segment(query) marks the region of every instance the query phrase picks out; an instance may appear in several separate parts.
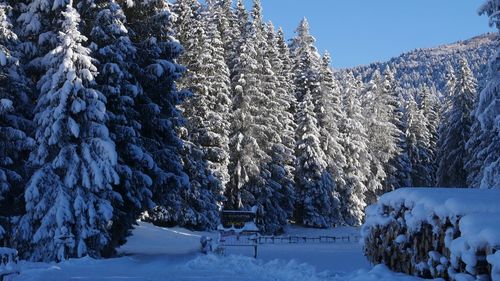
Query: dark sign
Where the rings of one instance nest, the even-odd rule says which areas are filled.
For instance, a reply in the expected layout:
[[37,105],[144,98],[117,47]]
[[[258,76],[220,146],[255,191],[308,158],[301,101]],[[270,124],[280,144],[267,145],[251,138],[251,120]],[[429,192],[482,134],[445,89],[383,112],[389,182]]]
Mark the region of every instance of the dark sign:
[[221,222],[224,228],[229,228],[233,226],[236,228],[242,228],[246,222],[253,222],[256,216],[257,215],[253,212],[243,211],[222,211],[221,216]]

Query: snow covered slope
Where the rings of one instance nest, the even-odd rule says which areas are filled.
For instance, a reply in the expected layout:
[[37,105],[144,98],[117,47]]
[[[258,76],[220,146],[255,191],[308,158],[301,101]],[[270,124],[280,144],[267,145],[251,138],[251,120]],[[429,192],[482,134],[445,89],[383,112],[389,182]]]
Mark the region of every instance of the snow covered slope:
[[[380,281],[384,280],[407,281],[419,281],[420,279],[390,272],[385,266],[378,266],[371,269],[362,254],[361,247],[358,243],[351,243],[304,245],[284,245],[262,246],[260,250],[260,257],[256,259],[242,255],[229,255],[225,257],[199,254],[199,239],[201,235],[213,235],[215,233],[193,232],[178,228],[161,228],[145,223],[139,223],[129,242],[120,249],[122,257],[104,260],[95,260],[90,258],[74,259],[58,264],[32,263],[23,263],[23,274],[11,280],[21,281],[33,280],[48,281],[86,280],[147,280],[151,281],[162,280],[174,281],[179,280],[212,280],[216,281],[235,280],[247,281],[262,280],[273,280],[320,281],[324,280],[337,281]],[[345,228],[330,230],[317,230],[294,228],[289,233],[295,235],[345,235],[357,231],[351,228]]]
[[463,56],[467,59],[474,74],[478,80],[481,89],[486,81],[488,61],[494,51],[496,33],[490,33],[471,38],[471,39],[427,49],[418,49],[405,53],[386,62],[377,62],[369,65],[356,67],[351,69],[341,70],[340,72],[348,70],[352,71],[356,75],[361,75],[365,81],[369,80],[375,70],[383,71],[388,65],[395,70],[397,79],[402,87],[406,89],[417,88],[422,84],[429,86],[434,85],[440,92],[444,92],[446,81],[445,77],[448,63],[456,69],[459,64],[460,57]]

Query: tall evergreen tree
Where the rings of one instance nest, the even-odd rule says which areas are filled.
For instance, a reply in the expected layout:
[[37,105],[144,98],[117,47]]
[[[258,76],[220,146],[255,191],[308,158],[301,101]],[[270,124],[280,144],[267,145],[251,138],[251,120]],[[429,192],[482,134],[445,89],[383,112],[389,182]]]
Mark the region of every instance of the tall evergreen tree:
[[[243,0],[237,0],[235,9],[234,14],[234,20],[232,25],[230,31],[232,35],[232,40],[229,46],[226,46],[226,56],[227,64],[230,70],[232,82],[235,76],[238,70],[234,68],[236,68],[239,60],[240,52],[243,47],[242,45],[246,43],[245,42],[247,35],[249,20],[249,15],[245,7]],[[232,16],[230,13],[228,16],[230,19]],[[237,95],[233,92],[233,96]]]
[[429,187],[435,186],[436,180],[435,181],[437,168],[436,159],[437,153],[438,133],[438,129],[440,121],[440,103],[438,99],[438,94],[435,88],[431,88],[424,86],[419,91],[420,109],[426,121],[426,126],[425,130],[429,136],[429,141],[427,149],[429,153],[429,157],[426,162],[427,168],[427,174],[425,178],[428,179],[422,184],[426,183]]
[[[357,91],[353,91],[351,95],[356,94],[360,100],[363,118],[358,118],[357,121],[361,122],[366,131],[367,136],[371,141],[368,145],[371,156],[370,168],[370,172],[367,176],[366,186],[368,190],[367,195],[368,201],[375,201],[377,194],[383,190],[383,183],[386,178],[386,174],[382,160],[378,155],[381,148],[379,148],[381,140],[375,134],[382,134],[386,137],[386,133],[379,133],[383,130],[379,129],[386,123],[380,122],[378,117],[375,116],[375,109],[377,109],[376,101],[379,95],[379,86],[382,82],[380,71],[376,70],[369,81],[365,84]],[[347,84],[347,88],[355,87],[352,81],[351,84]],[[388,144],[382,141],[382,145]]]
[[411,186],[424,187],[429,187],[434,185],[433,178],[434,170],[432,165],[433,161],[433,157],[431,145],[431,135],[428,129],[428,121],[422,109],[420,109],[414,99],[410,97],[406,108],[407,129],[406,136],[408,148],[408,152],[411,165]]
[[[330,66],[331,58],[328,52],[324,54],[321,62],[319,79],[320,81],[320,92],[316,102],[316,110],[320,131],[321,146],[325,154],[329,172],[333,177],[335,181],[337,190],[345,184],[343,170],[346,164],[346,160],[341,142],[341,136],[339,130],[339,125],[341,121],[345,119],[344,113],[342,110],[341,91],[334,77]],[[340,214],[336,214],[338,224],[342,224],[342,219]],[[336,190],[333,196],[340,196]],[[340,201],[340,197],[336,200]]]
[[14,241],[9,241],[13,234],[11,229],[13,216],[20,215],[23,210],[23,187],[26,182],[26,159],[35,142],[30,137],[32,126],[28,114],[31,109],[30,102],[30,84],[21,67],[19,60],[20,53],[18,51],[20,40],[13,31],[12,18],[12,8],[4,1],[0,1],[0,245],[10,245]]
[[241,35],[241,32],[238,28],[238,24],[235,12],[232,8],[233,0],[212,0],[211,1],[207,1],[211,15],[216,25],[219,32],[224,50],[224,56],[226,64],[232,69],[231,61],[232,63],[236,55],[236,44],[238,40]]
[[[226,190],[227,201],[225,205],[226,208],[235,209],[247,206],[256,200],[249,188],[258,189],[265,185],[265,180],[261,172],[261,164],[267,162],[268,158],[265,147],[261,147],[262,141],[265,137],[267,132],[266,124],[267,120],[259,107],[268,102],[268,98],[262,90],[258,62],[260,52],[257,40],[256,28],[253,24],[248,22],[243,34],[244,41],[239,50],[239,56],[235,57],[235,62],[232,83],[234,96],[233,101],[233,117],[230,142],[230,181]],[[243,9],[238,13],[243,14]],[[243,5],[240,0],[239,5]]]
[[[225,60],[225,55],[224,44],[222,40],[222,35],[218,29],[216,18],[208,14],[207,17],[203,22],[206,32],[208,40],[205,44],[210,53],[211,60],[207,62],[208,66],[206,74],[210,83],[208,86],[211,94],[208,99],[210,101],[207,112],[207,132],[203,135],[204,139],[212,139],[211,145],[208,146],[207,153],[207,158],[213,171],[219,180],[222,188],[229,181],[228,168],[229,157],[228,153],[229,147],[229,132],[231,120],[231,109],[232,105],[231,90],[230,72]],[[220,193],[222,190],[220,189],[216,192]],[[209,12],[214,12],[210,9]],[[201,142],[200,145],[204,146]]]
[[207,193],[193,185],[185,169],[182,157],[183,143],[179,136],[179,129],[185,125],[185,120],[177,107],[186,97],[189,93],[178,91],[175,83],[186,70],[175,61],[182,52],[182,47],[172,36],[172,15],[168,2],[161,0],[142,0],[135,2],[133,6],[127,6],[124,10],[133,32],[131,38],[138,51],[137,58],[138,67],[133,72],[145,92],[138,101],[139,108],[142,140],[144,149],[153,156],[155,164],[152,175],[153,181],[153,201],[158,205],[151,214],[152,220],[163,225],[178,225],[197,228],[201,226],[213,224],[217,219],[214,213],[204,211],[217,209],[216,204],[211,198],[205,198]]
[[[292,59],[289,48],[286,42],[282,28],[279,28],[276,37],[277,35],[278,54],[280,58],[282,64],[280,73],[283,80],[282,80],[280,85],[288,95],[288,101],[290,105],[289,109],[292,114],[295,112],[296,104],[294,79],[293,68],[294,67]],[[294,145],[290,146],[294,148]]]
[[[262,10],[259,1],[255,1],[252,10],[252,21],[248,23],[245,32],[245,42],[241,46],[240,56],[237,58],[233,80],[234,91],[236,95],[234,101],[235,118],[233,124],[232,148],[231,179],[229,193],[229,207],[241,207],[248,208],[255,205],[259,208],[261,219],[261,227],[264,232],[273,233],[283,232],[293,208],[293,182],[289,165],[293,160],[292,152],[285,144],[284,139],[291,137],[291,129],[289,107],[286,97],[289,93],[284,92],[279,86],[283,78],[280,78],[281,62],[276,49],[273,29],[267,30],[262,20]],[[252,170],[248,170],[243,163],[247,163]]]
[[[500,116],[500,110],[498,105],[500,100],[499,79],[500,52],[498,46],[496,52],[490,62],[490,67],[488,79],[489,81],[483,90],[480,94],[474,114],[476,124],[475,129],[480,128],[480,135],[476,138],[477,146],[471,154],[473,163],[481,163],[482,168],[477,172],[473,184],[482,188],[500,188],[500,124],[497,117]],[[487,14],[490,18],[490,25],[500,29],[500,23],[499,16],[500,4],[498,0],[487,0],[479,10],[480,14]],[[498,37],[497,39],[497,47],[498,45]]]
[[347,162],[344,168],[344,175],[345,185],[341,186],[339,192],[342,199],[341,204],[341,210],[345,224],[356,226],[362,223],[364,216],[364,209],[366,206],[366,195],[368,191],[367,183],[371,173],[370,168],[371,156],[368,146],[369,141],[363,123],[364,116],[362,114],[358,97],[361,86],[361,81],[357,80],[350,73],[344,81],[345,85],[343,95],[343,102],[345,110],[345,118],[341,122],[339,128],[341,135],[342,144]]
[[[294,118],[290,111],[291,106],[290,100],[293,96],[293,92],[287,92],[287,85],[286,76],[284,76],[284,66],[279,54],[278,44],[272,23],[270,23],[261,30],[263,34],[261,46],[262,54],[262,70],[261,77],[263,91],[268,97],[269,101],[262,111],[270,121],[268,125],[268,137],[260,141],[266,146],[266,152],[269,157],[269,162],[265,164],[265,169],[269,173],[267,179],[267,188],[269,188],[272,196],[265,208],[264,220],[267,228],[270,232],[283,232],[288,220],[293,215],[294,201],[294,180],[293,176],[295,156],[294,155],[294,129],[295,127]],[[253,10],[259,9],[260,3],[256,2]],[[258,18],[260,17],[258,12],[256,12]]]
[[338,222],[337,209],[339,203],[334,189],[335,185],[333,177],[327,170],[328,164],[326,161],[326,156],[321,148],[321,144],[318,137],[319,130],[314,110],[311,93],[308,91],[302,94],[302,100],[299,104],[297,115],[298,128],[297,129],[297,147],[296,151],[297,159],[296,174],[297,194],[296,221],[304,225],[314,227],[328,227]]
[[[71,1],[60,6],[54,5],[57,23],[54,30],[58,34],[56,47],[37,62],[47,70],[37,85],[39,93],[35,114],[37,147],[30,158],[31,165],[35,166],[36,170],[27,186],[25,194],[26,212],[19,225],[20,239],[30,245],[29,252],[24,252],[25,256],[35,260],[60,260],[70,256],[80,257],[84,255],[98,256],[111,240],[108,227],[113,215],[112,203],[117,196],[112,189],[112,185],[118,183],[119,178],[114,168],[117,160],[114,144],[109,137],[105,122],[106,118],[105,97],[94,88],[96,68],[90,55],[90,50],[82,46],[86,39],[78,30],[80,18]],[[37,0],[30,5],[38,5]]]
[[413,186],[411,176],[412,171],[412,167],[410,153],[410,149],[409,130],[411,118],[409,112],[409,100],[415,101],[413,94],[406,90],[401,90],[401,96],[404,101],[401,102],[403,108],[401,109],[402,116],[400,120],[401,122],[399,128],[401,132],[401,137],[398,146],[400,150],[400,153],[396,160],[400,159],[401,167],[402,169],[397,171],[397,177],[398,181],[401,185],[397,187],[409,187]]
[[[299,103],[302,101],[302,96],[306,91],[305,86],[306,88],[307,77],[302,76],[306,70],[313,71],[317,73],[319,72],[320,56],[315,46],[315,38],[310,33],[309,23],[305,17],[300,23],[296,31],[296,35],[292,40],[290,47],[290,54],[293,62],[292,71],[295,85],[296,97]],[[313,97],[318,96],[313,93]]]
[[[227,168],[228,162],[228,149],[230,121],[230,111],[231,105],[229,71],[224,58],[224,51],[217,24],[210,9],[199,16],[195,16],[199,8],[197,1],[178,1],[176,10],[179,14],[190,15],[177,18],[176,25],[176,33],[182,38],[181,43],[190,46],[184,53],[183,60],[189,69],[181,81],[183,86],[188,88],[193,94],[182,107],[188,122],[184,157],[188,174],[191,179],[191,185],[201,192],[205,193],[204,200],[208,197],[214,197],[208,201],[220,203],[223,190],[225,185],[229,180]],[[217,209],[205,211],[212,212],[216,217]],[[215,227],[215,220],[209,227]]]
[[144,93],[141,86],[132,73],[138,51],[131,41],[129,35],[129,29],[123,10],[116,1],[95,0],[80,2],[79,9],[86,19],[88,28],[83,29],[89,31],[88,37],[92,42],[94,51],[92,55],[99,60],[96,81],[99,89],[107,99],[108,126],[111,138],[115,144],[118,156],[116,170],[120,178],[120,183],[114,186],[114,190],[120,194],[121,198],[115,202],[113,222],[111,229],[112,240],[104,255],[109,256],[113,254],[116,247],[125,243],[128,236],[140,213],[153,207],[152,196],[152,171],[154,167],[153,157],[142,146],[140,116],[138,109],[137,102]]
[[281,145],[283,145],[283,158],[288,180],[293,184],[293,177],[295,157],[294,155],[295,143],[295,130],[296,126],[293,113],[296,101],[291,72],[291,64],[288,47],[285,42],[281,28],[276,34],[272,23],[269,23],[267,30],[267,50],[265,55],[272,71],[271,75],[276,76],[272,97],[274,101],[273,113],[279,120],[280,127],[278,128],[280,137]]
[[396,124],[400,123],[400,112],[398,96],[393,75],[390,69],[386,69],[383,76],[376,72],[367,87],[364,99],[365,106],[369,109],[365,111],[365,119],[368,136],[370,140],[369,149],[372,156],[371,168],[372,174],[369,178],[368,185],[369,192],[367,200],[372,201],[376,200],[376,195],[385,192],[392,191],[397,185],[395,176],[399,171],[403,169],[398,161],[401,153],[400,145],[402,133]]
[[392,98],[388,101],[393,108],[393,110],[389,121],[397,128],[394,132],[394,139],[397,149],[386,167],[386,172],[388,176],[385,185],[385,193],[401,187],[407,187],[411,185],[410,173],[411,169],[410,160],[405,148],[407,144],[406,136],[404,132],[405,127],[404,120],[404,112],[405,110],[403,94],[403,89],[399,86],[391,67],[388,67],[384,74],[386,78],[384,86],[385,90],[389,92]]
[[296,96],[299,102],[296,114],[297,129],[296,134],[296,186],[297,197],[296,220],[303,225],[314,227],[327,227],[339,222],[339,201],[335,189],[335,180],[328,169],[328,160],[321,146],[320,130],[317,118],[318,106],[318,100],[321,94],[319,55],[314,45],[315,39],[310,35],[308,22],[305,18],[300,24],[296,32],[297,34],[291,46],[294,60],[294,68]]
[[477,83],[466,61],[463,57],[456,81],[450,88],[454,90],[448,95],[449,100],[448,107],[443,114],[443,119],[440,131],[440,144],[438,152],[438,156],[437,185],[448,187],[466,187],[467,172],[464,166],[467,161],[468,157],[465,145],[469,139],[472,122],[471,114],[476,96],[476,91]]

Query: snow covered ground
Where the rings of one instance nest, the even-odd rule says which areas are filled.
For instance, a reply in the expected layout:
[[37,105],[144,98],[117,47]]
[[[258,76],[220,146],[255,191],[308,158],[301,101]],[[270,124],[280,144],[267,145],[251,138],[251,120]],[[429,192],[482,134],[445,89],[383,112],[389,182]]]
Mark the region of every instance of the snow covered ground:
[[[22,275],[10,279],[17,281],[39,280],[44,281],[91,280],[136,280],[153,281],[166,280],[170,281],[207,280],[221,281],[230,280],[246,281],[255,280],[291,280],[304,281],[311,280],[320,281],[324,280],[339,281],[380,281],[384,280],[409,281],[416,281],[420,279],[390,272],[383,266],[371,267],[363,256],[360,243],[312,244],[304,244],[264,245],[260,246],[258,259],[251,258],[252,249],[229,250],[227,256],[203,255],[199,253],[199,239],[201,235],[216,236],[214,233],[193,232],[178,228],[159,228],[146,223],[140,223],[128,243],[119,250],[123,257],[104,260],[96,260],[89,258],[76,259],[57,264],[31,263],[22,262]],[[357,230],[350,228],[342,228],[331,230],[316,230],[297,228],[290,228],[289,235],[311,236],[328,235],[335,236],[356,234]]]

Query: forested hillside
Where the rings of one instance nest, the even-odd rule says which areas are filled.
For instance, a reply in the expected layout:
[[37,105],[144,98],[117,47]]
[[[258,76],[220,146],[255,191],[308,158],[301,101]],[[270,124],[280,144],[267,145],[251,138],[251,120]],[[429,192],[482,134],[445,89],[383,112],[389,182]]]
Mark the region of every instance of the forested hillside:
[[455,68],[459,65],[460,57],[466,58],[472,71],[478,82],[479,89],[482,89],[487,81],[489,59],[494,54],[496,41],[498,36],[496,33],[489,33],[466,40],[433,48],[423,49],[418,49],[405,53],[386,62],[375,62],[369,65],[355,67],[351,69],[340,70],[340,72],[347,71],[351,71],[356,75],[361,76],[365,82],[369,80],[374,71],[378,69],[379,71],[389,66],[395,70],[396,74],[396,78],[401,86],[406,89],[417,88],[422,85],[429,87],[435,87],[439,93],[444,93],[447,81],[446,74],[450,67]]

